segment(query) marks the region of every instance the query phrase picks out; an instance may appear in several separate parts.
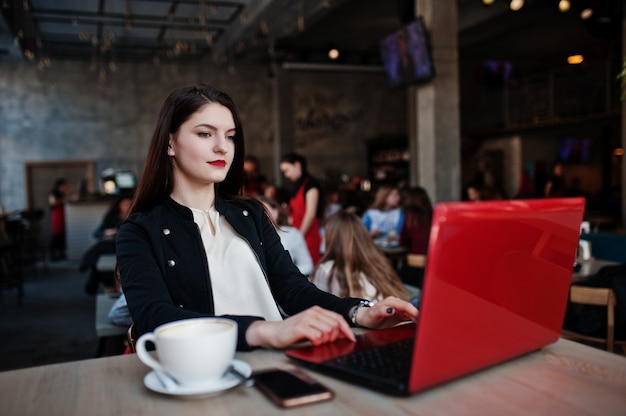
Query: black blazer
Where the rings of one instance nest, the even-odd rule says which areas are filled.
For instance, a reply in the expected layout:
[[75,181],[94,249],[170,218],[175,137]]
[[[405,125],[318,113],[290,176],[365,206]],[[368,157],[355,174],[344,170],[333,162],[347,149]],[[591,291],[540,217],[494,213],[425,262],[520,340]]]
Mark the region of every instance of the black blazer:
[[[181,319],[215,315],[208,264],[201,236],[190,209],[168,198],[164,202],[147,212],[134,213],[122,225],[117,236],[116,249],[123,290],[128,302],[129,309],[139,335],[153,330],[159,325]],[[292,315],[315,305],[340,313],[349,322],[349,311],[360,299],[350,298],[342,299],[318,289],[301,274],[282,245],[279,237],[261,205],[253,200],[241,198],[226,201],[217,195],[215,207],[247,242],[256,255],[275,300],[285,313]],[[245,339],[245,333],[249,325],[261,317],[227,316],[238,322],[239,329],[238,350],[250,349]]]

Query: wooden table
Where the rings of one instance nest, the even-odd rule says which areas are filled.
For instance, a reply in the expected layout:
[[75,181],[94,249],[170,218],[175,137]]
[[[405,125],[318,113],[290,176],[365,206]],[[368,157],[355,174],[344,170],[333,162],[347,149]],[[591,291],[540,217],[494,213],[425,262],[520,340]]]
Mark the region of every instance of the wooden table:
[[[194,400],[183,400],[151,392],[143,384],[143,378],[150,370],[134,355],[124,355],[38,367],[0,373],[0,415],[148,415],[152,416],[165,415],[290,415],[452,415],[465,414],[488,415],[624,415],[626,411],[626,358],[562,339],[539,351],[410,397],[395,397],[358,387],[324,375],[306,370],[311,375],[335,391],[336,397],[332,401],[281,411],[253,387],[238,387],[220,395]],[[286,365],[291,363],[280,351],[262,349],[252,352],[238,353],[236,357],[249,363],[255,370]]]

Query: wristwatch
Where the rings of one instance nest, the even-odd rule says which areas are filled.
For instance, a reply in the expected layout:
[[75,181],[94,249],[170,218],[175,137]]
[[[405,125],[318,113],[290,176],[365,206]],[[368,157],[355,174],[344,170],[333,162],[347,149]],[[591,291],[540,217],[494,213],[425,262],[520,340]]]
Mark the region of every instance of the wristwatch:
[[374,306],[374,303],[368,300],[362,300],[361,299],[352,312],[351,317],[351,322],[355,327],[359,327],[360,326],[357,322],[357,315],[359,310],[363,307],[370,307]]

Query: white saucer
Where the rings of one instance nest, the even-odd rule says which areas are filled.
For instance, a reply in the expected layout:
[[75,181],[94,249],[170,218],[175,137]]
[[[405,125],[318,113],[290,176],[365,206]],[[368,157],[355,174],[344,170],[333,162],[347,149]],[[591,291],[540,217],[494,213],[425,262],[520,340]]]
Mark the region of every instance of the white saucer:
[[[177,396],[183,398],[199,398],[217,394],[241,384],[241,379],[235,375],[227,373],[219,379],[206,384],[207,385],[189,387],[183,386],[178,386],[173,390],[167,390],[152,370],[144,378],[144,385],[149,389],[155,392],[168,395]],[[233,359],[232,364],[236,370],[246,376],[250,376],[252,372],[250,365],[242,360]]]

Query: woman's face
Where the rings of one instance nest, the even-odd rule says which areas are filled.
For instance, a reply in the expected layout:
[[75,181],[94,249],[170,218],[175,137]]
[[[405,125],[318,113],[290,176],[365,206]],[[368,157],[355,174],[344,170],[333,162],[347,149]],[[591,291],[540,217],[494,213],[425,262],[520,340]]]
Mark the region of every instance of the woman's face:
[[388,208],[395,208],[399,206],[401,197],[399,192],[397,189],[393,189],[388,195],[385,201]]
[[302,171],[300,162],[291,163],[285,162],[280,162],[280,169],[286,178],[293,182],[297,181],[302,175]]
[[264,196],[268,198],[275,199],[276,199],[277,193],[277,191],[276,186],[272,185],[267,185],[269,186],[266,186],[263,192]]
[[479,191],[476,188],[472,187],[468,187],[467,190],[467,195],[469,200],[472,201],[478,201],[481,199],[481,195]]
[[119,215],[121,218],[125,218],[128,214],[132,201],[130,198],[125,198],[120,201],[119,206]]
[[202,107],[181,125],[178,131],[170,136],[168,154],[172,159],[175,179],[175,185],[181,182],[203,185],[222,182],[226,177],[234,158],[235,146],[234,142],[236,133],[234,119],[229,109],[217,103],[208,103]]

